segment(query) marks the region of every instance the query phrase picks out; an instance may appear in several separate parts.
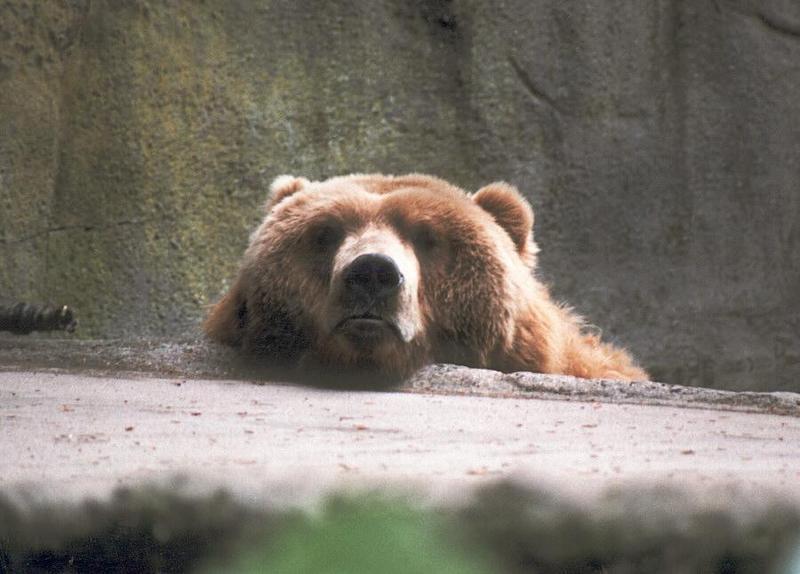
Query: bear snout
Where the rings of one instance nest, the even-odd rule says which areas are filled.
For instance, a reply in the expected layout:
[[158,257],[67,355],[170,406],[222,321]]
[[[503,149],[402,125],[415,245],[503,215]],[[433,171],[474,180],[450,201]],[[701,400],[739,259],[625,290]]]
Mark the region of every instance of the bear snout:
[[[327,298],[324,304],[323,332],[335,336],[344,335],[360,352],[376,346],[404,344],[411,341],[422,332],[422,320],[418,296],[420,272],[417,259],[411,246],[403,242],[396,232],[391,228],[369,225],[358,232],[348,235],[343,241],[334,258]],[[369,337],[360,336],[369,333]]]
[[342,278],[346,290],[352,295],[360,299],[364,299],[374,304],[396,295],[405,280],[396,262],[389,256],[378,253],[369,253],[360,255],[344,269]]

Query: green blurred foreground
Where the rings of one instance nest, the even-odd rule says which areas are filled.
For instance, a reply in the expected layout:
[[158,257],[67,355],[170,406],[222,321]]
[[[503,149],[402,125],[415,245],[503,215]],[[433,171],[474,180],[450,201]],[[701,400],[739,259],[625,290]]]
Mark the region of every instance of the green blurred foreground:
[[367,496],[365,500],[345,499],[333,499],[320,516],[313,518],[304,517],[293,521],[271,542],[256,550],[247,552],[244,559],[237,562],[234,571],[244,574],[267,572],[279,574],[328,572],[333,573],[367,572],[394,574],[433,572],[445,574],[476,574],[493,572],[475,552],[468,552],[464,544],[455,544],[445,534],[445,523],[432,514],[418,511],[399,501],[389,501]]
[[316,511],[254,509],[221,492],[206,496],[191,496],[176,490],[150,487],[117,491],[111,500],[71,506],[38,503],[32,498],[0,495],[0,572],[161,572],[390,573],[586,573],[679,572],[795,574],[789,560],[800,539],[800,513],[797,508],[768,500],[745,503],[729,497],[724,508],[692,502],[682,493],[656,489],[610,492],[587,508],[549,494],[505,482],[480,490],[469,503],[457,508],[424,509],[403,498],[369,494],[331,497]]

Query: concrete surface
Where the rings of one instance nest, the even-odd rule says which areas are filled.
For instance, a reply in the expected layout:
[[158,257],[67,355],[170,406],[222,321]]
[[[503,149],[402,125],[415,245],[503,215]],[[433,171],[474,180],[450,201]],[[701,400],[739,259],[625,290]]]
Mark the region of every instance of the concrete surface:
[[630,347],[656,379],[678,384],[743,390],[800,390],[800,264],[800,193],[800,97],[800,4],[791,0],[652,1],[612,3],[511,0],[500,3],[443,0],[297,3],[273,1],[72,1],[6,0],[0,4],[0,298],[74,306],[86,337],[179,336],[196,326],[203,309],[230,281],[272,177],[287,171],[317,177],[356,171],[431,172],[472,190],[496,178],[511,180],[534,202],[542,274],[555,290],[615,341]]
[[[591,401],[619,404],[656,405],[731,410],[800,416],[800,394],[789,392],[737,392],[673,385],[649,381],[638,381],[634,384],[617,381],[593,381],[571,377],[523,372],[505,374],[496,371],[476,369],[456,365],[437,364],[427,366],[393,389],[420,393],[515,398]],[[0,335],[0,370],[15,370],[22,371],[47,369],[115,378],[122,373],[147,374],[152,377],[224,379],[230,380],[273,381],[289,378],[313,386],[314,381],[305,380],[297,374],[274,372],[258,362],[247,360],[230,348],[199,339],[178,341],[145,339],[135,340],[71,340],[56,338],[16,337]],[[381,380],[375,380],[374,389],[384,388]]]
[[45,498],[74,499],[89,495],[102,497],[118,486],[165,480],[182,473],[203,486],[224,485],[240,496],[297,503],[337,486],[390,486],[447,499],[463,497],[473,487],[494,479],[513,477],[580,497],[590,497],[613,485],[665,485],[724,498],[731,491],[763,499],[775,494],[800,504],[800,417],[693,408],[604,402],[432,395],[419,393],[326,391],[297,386],[233,381],[153,378],[138,376],[112,378],[60,373],[0,372],[0,489],[9,491],[26,485]]

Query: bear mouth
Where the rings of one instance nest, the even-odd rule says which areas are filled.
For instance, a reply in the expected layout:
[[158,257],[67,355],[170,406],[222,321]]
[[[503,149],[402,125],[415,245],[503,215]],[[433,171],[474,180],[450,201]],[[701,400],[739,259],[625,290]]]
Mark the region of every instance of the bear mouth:
[[338,322],[334,328],[334,332],[341,332],[357,343],[365,343],[376,342],[384,338],[390,334],[402,340],[398,326],[393,322],[379,315],[372,313],[360,313],[346,316]]

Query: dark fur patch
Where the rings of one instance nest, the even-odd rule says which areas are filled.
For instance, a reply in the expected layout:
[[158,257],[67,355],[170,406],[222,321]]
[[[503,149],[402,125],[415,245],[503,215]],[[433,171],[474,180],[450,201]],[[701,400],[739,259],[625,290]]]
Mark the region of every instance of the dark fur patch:
[[257,320],[251,320],[248,325],[244,345],[246,351],[260,357],[268,357],[271,362],[280,365],[287,365],[296,363],[311,346],[311,341],[306,330],[299,326],[300,322],[298,313],[293,313],[282,305],[272,305],[268,306]]

